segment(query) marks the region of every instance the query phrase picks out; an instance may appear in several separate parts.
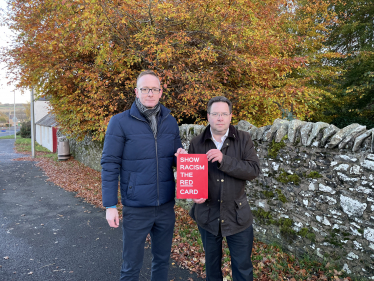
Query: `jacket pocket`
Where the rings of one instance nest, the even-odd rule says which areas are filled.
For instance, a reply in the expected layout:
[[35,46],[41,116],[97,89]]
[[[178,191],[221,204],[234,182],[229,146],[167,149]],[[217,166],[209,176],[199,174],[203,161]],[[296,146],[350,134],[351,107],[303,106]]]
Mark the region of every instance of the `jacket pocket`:
[[127,189],[127,197],[128,199],[132,199],[134,197],[135,191],[136,177],[136,173],[132,172],[130,175]]
[[208,203],[204,203],[200,204],[195,204],[194,213],[195,218],[197,223],[199,224],[203,224],[203,225],[207,224],[209,220],[210,208]]
[[244,198],[235,200],[236,208],[236,220],[239,225],[245,225],[250,219],[250,208],[246,198],[245,196]]

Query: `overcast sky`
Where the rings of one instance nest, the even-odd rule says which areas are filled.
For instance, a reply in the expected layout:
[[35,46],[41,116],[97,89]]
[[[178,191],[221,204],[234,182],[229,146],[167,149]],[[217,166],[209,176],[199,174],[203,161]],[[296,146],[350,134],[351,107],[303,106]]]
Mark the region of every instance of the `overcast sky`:
[[[4,104],[9,103],[13,104],[14,100],[14,92],[15,88],[11,85],[7,85],[8,81],[6,78],[6,72],[4,64],[0,64],[0,102]],[[10,30],[6,27],[0,25],[0,46],[2,47],[7,45],[11,36]],[[25,103],[30,100],[30,91],[25,91],[25,93],[21,95],[21,91],[17,90],[15,92],[15,103]],[[0,0],[0,4],[1,14],[3,14],[6,7],[6,0]]]

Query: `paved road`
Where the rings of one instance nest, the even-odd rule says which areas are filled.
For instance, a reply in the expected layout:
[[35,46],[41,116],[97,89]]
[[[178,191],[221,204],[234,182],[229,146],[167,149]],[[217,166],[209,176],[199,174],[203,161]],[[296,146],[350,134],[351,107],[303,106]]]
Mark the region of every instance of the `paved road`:
[[[13,152],[14,140],[0,140],[0,281],[20,280],[41,281],[47,280],[102,281],[119,280],[119,273],[121,264],[122,230],[109,228],[105,219],[105,212],[85,202],[59,187],[46,181],[46,177],[42,171],[31,162],[12,161],[12,159],[20,156]],[[171,264],[169,274],[169,280],[202,280],[189,272]],[[140,281],[150,280],[150,272],[151,256],[150,251],[148,247],[145,251],[145,258]]]
[[[9,128],[11,129],[0,129],[0,137],[5,136],[13,135],[14,137],[14,127]],[[20,127],[19,126],[16,128],[16,132],[20,131]],[[2,132],[2,130],[5,130],[5,132]]]

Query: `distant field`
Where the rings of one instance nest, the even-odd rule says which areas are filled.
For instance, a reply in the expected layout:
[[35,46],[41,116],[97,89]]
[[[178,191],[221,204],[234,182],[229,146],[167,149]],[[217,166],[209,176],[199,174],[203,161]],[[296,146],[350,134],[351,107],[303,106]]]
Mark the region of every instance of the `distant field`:
[[[12,105],[0,105],[0,112],[7,113],[7,115],[10,111],[11,113],[12,114],[14,110],[14,106]],[[16,109],[15,107],[16,113],[19,112],[24,112],[25,110],[25,108],[23,104],[16,104]]]
[[[12,104],[5,104],[7,105],[1,104],[0,107],[0,111],[3,112],[8,112],[8,114],[10,110],[12,113],[14,109],[14,105]],[[16,104],[16,111],[20,109],[24,110],[24,104]]]
[[[4,124],[9,122],[8,120],[4,123],[4,117],[8,118],[10,113],[12,117],[13,116],[14,110],[14,105],[12,104],[0,104],[0,117],[1,117],[3,121],[0,121],[1,122],[0,126],[4,126],[6,125]],[[16,102],[16,109],[15,107],[16,112],[16,116],[18,119],[18,121],[23,122],[26,118],[26,111],[24,105],[26,104],[17,104]]]

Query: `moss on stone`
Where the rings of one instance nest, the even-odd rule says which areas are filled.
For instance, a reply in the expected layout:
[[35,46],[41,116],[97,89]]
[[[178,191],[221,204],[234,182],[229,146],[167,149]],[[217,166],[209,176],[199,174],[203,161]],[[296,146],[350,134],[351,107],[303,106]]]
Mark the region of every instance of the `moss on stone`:
[[283,170],[282,169],[278,177],[276,177],[276,180],[282,183],[286,183],[290,182],[288,180],[288,174]]
[[290,241],[294,240],[295,239],[297,235],[299,235],[308,239],[314,242],[316,237],[315,233],[310,229],[306,228],[302,228],[300,231],[296,232],[292,227],[294,223],[293,219],[287,218],[280,218],[279,220],[273,219],[273,217],[270,211],[267,212],[263,209],[259,207],[257,209],[252,211],[254,216],[258,219],[260,223],[267,225],[274,225],[279,227],[281,235],[286,239]]
[[255,210],[252,210],[253,215],[262,223],[265,224],[270,224],[272,220],[272,216],[270,211],[267,212],[263,209],[259,207]]
[[339,229],[333,229],[329,234],[329,235],[324,238],[324,241],[329,243],[337,247],[341,247],[340,248],[344,245],[343,244],[341,241],[340,243],[340,235],[337,235],[341,232],[340,231]]
[[273,191],[269,191],[265,190],[263,191],[261,191],[266,198],[273,198],[275,195]]
[[313,242],[314,242],[316,237],[315,233],[313,233],[311,229],[306,228],[302,228],[297,234],[312,241]]
[[302,228],[298,233],[300,236],[305,237],[309,231],[308,228]]
[[189,129],[189,134],[190,136],[194,134],[194,128],[192,125]]
[[282,218],[278,220],[274,219],[273,218],[270,212],[271,211],[267,212],[261,208],[257,208],[257,210],[253,210],[253,213],[256,218],[257,219],[262,223],[267,225],[271,224],[274,225],[279,226],[280,230],[280,232],[286,239],[291,240],[295,239],[296,237],[296,231],[292,229],[293,221],[292,219],[286,218]]
[[318,178],[322,178],[322,175],[320,174],[316,171],[312,171],[307,175],[306,176],[307,178],[311,178],[314,179]]
[[286,218],[282,218],[277,221],[275,221],[275,225],[278,225],[280,228],[280,232],[282,235],[284,237],[289,240],[294,240],[296,237],[296,232],[293,228],[292,230],[293,221],[292,219]]
[[293,220],[289,218],[281,218],[277,221],[277,225],[287,227],[291,227],[293,223]]
[[275,159],[278,154],[279,150],[286,146],[286,145],[282,137],[282,140],[278,143],[274,142],[276,141],[274,140],[273,139],[268,148],[268,156],[274,159]]
[[306,235],[306,238],[312,241],[313,242],[315,242],[316,235],[314,234],[316,233],[310,232]]
[[280,189],[276,189],[277,195],[278,193],[278,198],[282,203],[286,203],[288,201],[285,196],[281,191]]
[[295,183],[297,186],[300,182],[300,177],[298,175],[294,174],[293,175],[289,175],[288,177],[289,181]]
[[287,183],[292,182],[297,185],[299,185],[300,181],[300,177],[299,176],[295,174],[289,175],[288,173],[283,170],[281,170],[280,175],[275,179],[278,181],[282,183]]

